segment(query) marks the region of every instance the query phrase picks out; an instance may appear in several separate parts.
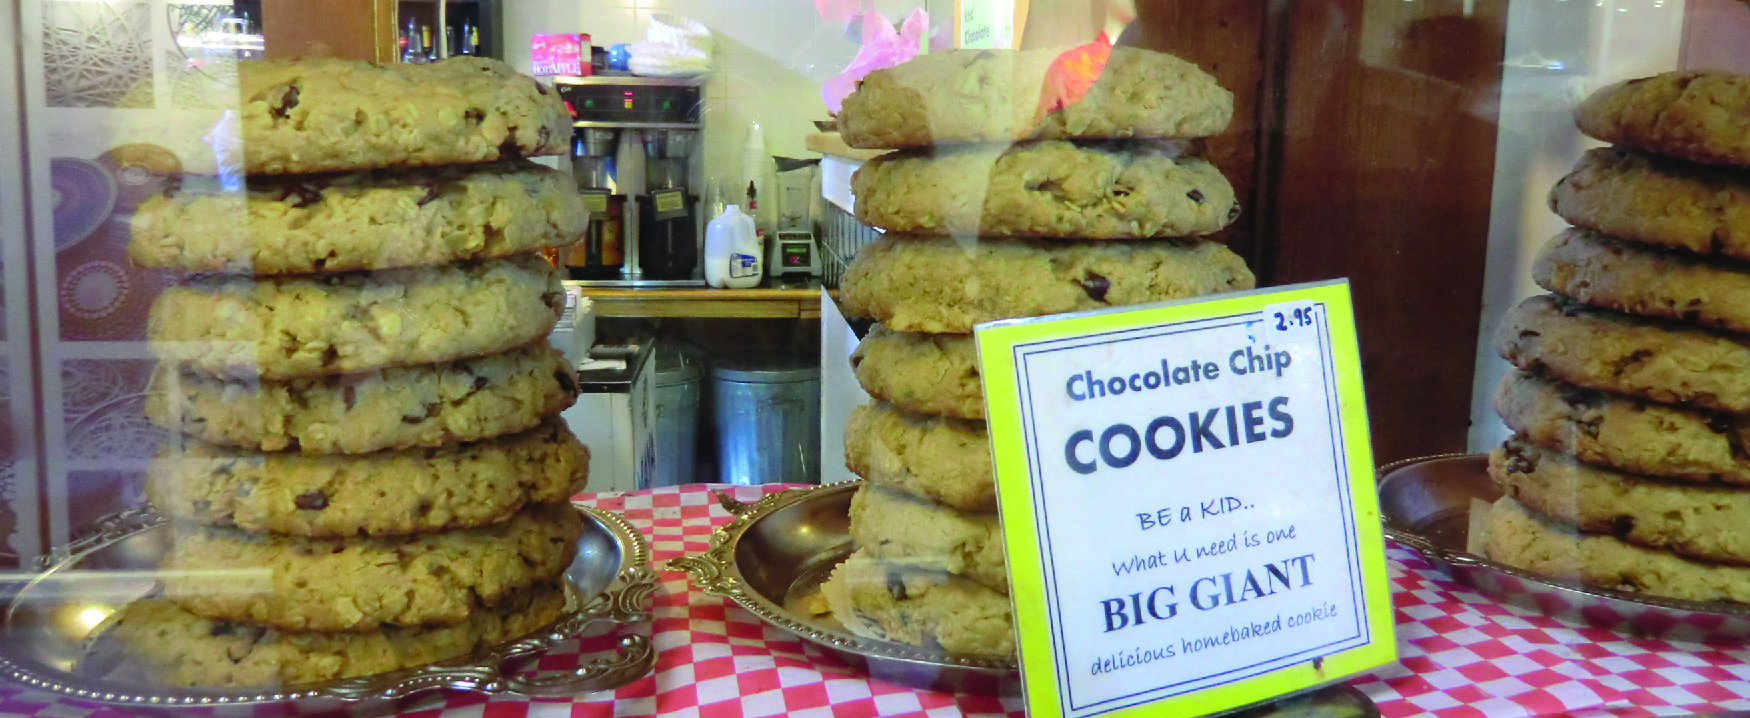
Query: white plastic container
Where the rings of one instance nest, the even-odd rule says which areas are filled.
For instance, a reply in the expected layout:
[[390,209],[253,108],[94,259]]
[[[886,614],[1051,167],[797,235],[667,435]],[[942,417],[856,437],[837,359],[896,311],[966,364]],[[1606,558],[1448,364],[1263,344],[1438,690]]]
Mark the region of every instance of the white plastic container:
[[725,205],[723,213],[709,223],[706,230],[704,267],[705,279],[710,286],[718,288],[752,288],[760,283],[763,270],[763,249],[757,236],[752,218],[741,212],[739,205]]

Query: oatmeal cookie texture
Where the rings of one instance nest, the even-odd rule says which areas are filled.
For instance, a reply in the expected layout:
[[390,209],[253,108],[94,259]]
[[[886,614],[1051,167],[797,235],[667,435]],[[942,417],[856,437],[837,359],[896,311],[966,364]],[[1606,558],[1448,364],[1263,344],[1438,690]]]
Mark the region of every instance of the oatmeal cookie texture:
[[1062,140],[1017,145],[940,147],[891,153],[866,162],[853,176],[856,215],[862,222],[888,230],[907,233],[1131,239],[1208,235],[1226,227],[1240,212],[1230,182],[1207,160],[1185,154],[1182,143],[1133,142],[1111,145],[1079,145]]
[[1750,413],[1750,345],[1740,336],[1669,322],[1633,317],[1597,309],[1551,295],[1539,295],[1526,300],[1509,312],[1496,339],[1499,353],[1515,366],[1583,387],[1631,395],[1663,403],[1682,403],[1718,411]]
[[524,160],[489,164],[307,176],[250,177],[241,192],[186,185],[148,199],[132,217],[129,256],[138,265],[196,272],[271,274],[350,271],[445,263],[516,255],[577,241],[587,225],[587,212],[569,174]]
[[582,527],[580,514],[567,503],[531,506],[505,522],[477,528],[402,537],[315,539],[265,535],[212,527],[180,528],[162,564],[164,595],[196,614],[211,619],[245,622],[293,631],[354,631],[375,629],[380,625],[456,625],[482,607],[490,608],[532,586],[558,576],[573,558]]
[[374,272],[279,277],[209,276],[165,291],[154,302],[147,326],[151,350],[163,360],[211,375],[281,380],[455,360],[500,352],[542,339],[553,329],[563,305],[563,292],[556,270],[537,254],[512,258]]
[[244,687],[310,683],[381,673],[423,665],[471,653],[476,649],[525,635],[555,620],[565,608],[565,594],[560,587],[545,581],[490,608],[473,611],[463,622],[452,626],[414,627],[387,626],[367,632],[287,632],[267,627],[206,619],[164,598],[138,600],[124,608],[113,631],[132,656],[144,663],[148,673],[171,685],[190,687]]
[[845,142],[853,147],[869,149],[923,146],[935,143],[1053,139],[1174,138],[1205,137],[1221,133],[1228,125],[1233,111],[1233,96],[1194,64],[1160,52],[1116,46],[1099,76],[1079,101],[1055,108],[1044,97],[1047,71],[1064,48],[1023,51],[961,50],[929,53],[892,68],[871,72],[845,101],[836,119]]
[[871,484],[860,489],[853,498],[850,510],[850,532],[857,545],[872,557],[963,576],[1001,593],[1009,593],[1003,538],[997,514],[961,511],[917,498],[903,492]]
[[250,175],[311,173],[376,168],[473,163],[567,152],[572,131],[571,118],[558,94],[497,60],[460,56],[431,65],[317,59],[239,63],[240,143],[236,150],[245,172]]
[[1669,319],[1735,332],[1750,332],[1750,263],[1721,259],[1704,259],[1694,255],[1617,241],[1588,229],[1570,228],[1547,243],[1534,261],[1533,278],[1542,288],[1587,304],[1638,315]]
[[211,443],[270,451],[301,451],[314,454],[358,454],[393,449],[434,448],[457,442],[477,441],[528,429],[573,404],[578,390],[577,378],[558,351],[543,341],[521,349],[458,362],[386,369],[368,373],[298,379],[280,382],[217,379],[163,364],[156,369],[145,408],[150,422]]
[[1714,164],[1750,165],[1750,76],[1725,72],[1681,71],[1621,82],[1595,92],[1579,105],[1574,114],[1579,129],[1591,137],[1654,154]]
[[1527,443],[1575,456],[1584,461],[1625,471],[1693,482],[1719,481],[1750,485],[1750,460],[1745,459],[1745,429],[1734,415],[1663,404],[1577,387],[1515,370],[1504,377],[1495,394],[1494,406],[1505,423]]
[[822,589],[836,618],[849,629],[862,635],[954,654],[1011,658],[1015,654],[1014,631],[1009,597],[970,580],[942,572],[878,560],[859,549],[837,567]]
[[1538,448],[1515,438],[1490,453],[1490,474],[1505,493],[1530,510],[1586,532],[1610,534],[1623,541],[1654,548],[1665,548],[1689,557],[1732,564],[1750,564],[1750,532],[1746,531],[1744,517],[1750,514],[1750,490],[1719,484],[1702,485],[1670,483],[1582,463],[1568,456]]
[[1573,224],[1622,239],[1695,252],[1750,259],[1750,177],[1741,172],[1652,156],[1617,147],[1591,149],[1552,189],[1549,199],[1550,209]]
[[326,538],[366,535],[395,535],[473,527],[505,521],[528,504],[563,502],[585,486],[590,454],[559,419],[549,419],[530,431],[480,442],[351,456],[255,452],[221,447],[190,439],[168,444],[149,467],[145,494],[161,513],[182,520],[271,533]]
[[859,343],[849,359],[861,387],[873,397],[909,412],[982,421],[986,415],[975,344],[971,334],[929,334],[893,331],[876,324]]
[[880,403],[855,407],[845,429],[846,467],[868,481],[963,511],[990,512],[997,510],[997,499],[985,423],[907,413]]
[[1495,504],[1487,517],[1483,551],[1487,557],[1503,563],[1555,577],[1572,579],[1595,586],[1688,600],[1750,602],[1750,568],[1691,560],[1669,552],[1630,544],[1609,535],[1579,533],[1538,516],[1511,498],[1503,498]]
[[1191,240],[1124,242],[1071,242],[989,238],[966,240],[889,234],[862,248],[842,279],[841,300],[849,313],[874,319],[897,331],[968,334],[976,323],[1006,318],[1037,316],[1205,295],[1252,288],[1255,280],[1241,258],[1221,244]]

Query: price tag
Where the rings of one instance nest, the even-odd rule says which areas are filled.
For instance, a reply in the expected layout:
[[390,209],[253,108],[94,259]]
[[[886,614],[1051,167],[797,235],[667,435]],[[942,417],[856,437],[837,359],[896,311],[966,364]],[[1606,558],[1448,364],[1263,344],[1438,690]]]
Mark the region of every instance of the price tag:
[[607,217],[610,193],[606,190],[586,189],[581,191],[584,203],[592,218],[603,219]]
[[1271,305],[1263,309],[1264,325],[1264,339],[1266,343],[1281,344],[1289,344],[1316,340],[1318,320],[1316,314],[1319,308],[1312,302],[1304,299]]
[[656,220],[664,220],[675,219],[687,216],[686,197],[684,188],[652,190],[650,195]]
[[1350,295],[1345,281],[1255,291],[1152,306],[979,325],[976,329],[1029,716],[1041,717],[1135,716],[1186,717],[1218,712],[1317,686],[1395,660],[1393,621]]

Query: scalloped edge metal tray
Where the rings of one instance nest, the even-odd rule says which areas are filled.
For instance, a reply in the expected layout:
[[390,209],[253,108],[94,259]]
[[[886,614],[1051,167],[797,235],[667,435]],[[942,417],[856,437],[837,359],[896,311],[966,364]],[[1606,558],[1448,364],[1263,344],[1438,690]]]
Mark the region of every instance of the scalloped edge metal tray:
[[1502,494],[1487,473],[1488,454],[1448,454],[1398,461],[1380,469],[1378,486],[1385,536],[1412,550],[1460,584],[1503,602],[1567,621],[1632,635],[1691,641],[1721,640],[1750,641],[1750,605],[1668,599],[1590,586],[1505,565],[1465,551],[1472,499],[1492,502]]
[[[90,571],[116,570],[114,597],[132,591],[136,599],[150,584],[166,521],[146,506],[133,507],[100,520],[80,539],[59,548],[37,563],[41,574],[7,597],[0,624],[0,678],[23,687],[96,704],[179,713],[178,708],[239,706],[291,715],[319,714],[343,710],[353,716],[390,711],[430,691],[441,689],[525,696],[567,695],[619,687],[651,672],[656,654],[649,638],[623,629],[651,621],[646,599],[657,585],[647,542],[631,524],[615,513],[573,504],[585,519],[578,555],[567,572],[568,610],[552,623],[524,637],[481,650],[472,655],[393,672],[274,690],[166,689],[144,693],[140,686],[94,679],[42,663],[20,648],[39,638],[20,628],[20,613],[27,605],[39,607],[57,601],[92,600],[87,593],[60,595],[52,588],[59,577],[81,569],[82,562],[109,563],[107,552],[121,553],[123,566],[95,565]],[[531,677],[515,675],[514,668],[586,631],[621,633],[614,653],[567,672]],[[102,626],[60,648],[64,653],[90,644]]]

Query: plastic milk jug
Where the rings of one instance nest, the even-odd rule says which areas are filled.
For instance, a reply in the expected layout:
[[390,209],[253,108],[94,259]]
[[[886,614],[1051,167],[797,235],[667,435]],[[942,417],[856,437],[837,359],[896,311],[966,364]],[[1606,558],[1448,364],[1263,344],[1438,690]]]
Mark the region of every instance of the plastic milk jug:
[[756,235],[753,218],[741,212],[738,205],[731,204],[724,207],[723,213],[708,223],[705,244],[705,280],[710,286],[720,288],[749,288],[757,286],[761,280],[763,269],[762,255],[763,249]]

